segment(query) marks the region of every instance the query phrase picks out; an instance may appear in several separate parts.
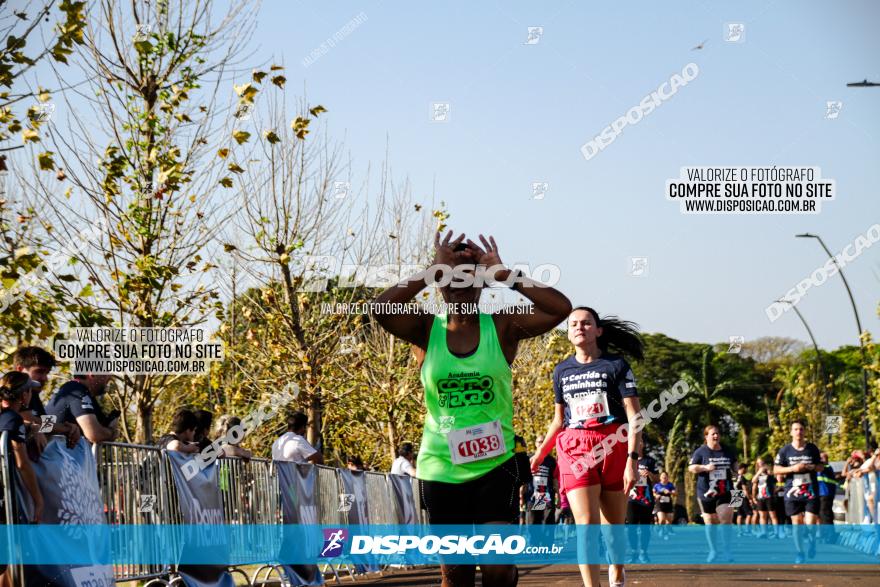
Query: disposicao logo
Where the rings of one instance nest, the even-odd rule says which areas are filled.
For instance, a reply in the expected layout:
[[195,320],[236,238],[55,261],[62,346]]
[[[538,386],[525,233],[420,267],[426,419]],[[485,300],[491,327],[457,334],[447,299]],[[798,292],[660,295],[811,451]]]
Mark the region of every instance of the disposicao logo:
[[348,531],[344,529],[323,529],[324,541],[322,550],[319,556],[323,558],[334,558],[340,556],[343,552],[344,544],[348,537]]

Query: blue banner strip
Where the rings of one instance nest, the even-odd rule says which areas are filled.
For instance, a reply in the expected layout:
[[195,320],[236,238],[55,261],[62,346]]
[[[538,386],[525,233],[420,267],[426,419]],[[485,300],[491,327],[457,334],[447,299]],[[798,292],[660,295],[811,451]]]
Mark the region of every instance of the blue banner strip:
[[[771,536],[737,535],[735,526],[585,526],[565,525],[543,526],[423,526],[377,525],[351,526],[289,525],[94,525],[0,525],[0,563],[66,565],[133,564],[200,564],[233,565],[266,563],[305,564],[340,561],[369,565],[397,564],[434,565],[441,562],[456,563],[510,564],[643,563],[666,565],[731,564],[753,565],[760,564],[880,564],[880,526],[865,525],[785,526]],[[708,546],[709,533],[716,548],[714,558]],[[630,550],[630,545],[637,545],[640,550]]]

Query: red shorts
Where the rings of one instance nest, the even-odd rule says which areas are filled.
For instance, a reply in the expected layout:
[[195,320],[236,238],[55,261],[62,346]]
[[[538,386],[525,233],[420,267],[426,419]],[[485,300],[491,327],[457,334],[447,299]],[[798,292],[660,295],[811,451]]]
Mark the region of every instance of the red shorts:
[[619,427],[619,424],[607,424],[591,429],[565,429],[557,436],[556,445],[561,486],[566,491],[588,486],[601,485],[603,489],[610,491],[622,491],[624,485],[623,478],[628,456],[627,441],[621,442],[617,439],[602,459],[600,453],[591,455],[593,448],[610,436],[615,435]]

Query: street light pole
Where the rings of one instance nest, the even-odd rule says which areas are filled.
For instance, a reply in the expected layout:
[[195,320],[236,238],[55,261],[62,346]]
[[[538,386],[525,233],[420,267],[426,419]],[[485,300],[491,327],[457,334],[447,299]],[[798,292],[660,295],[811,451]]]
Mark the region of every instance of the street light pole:
[[[776,302],[790,305],[797,315],[804,326],[810,338],[816,353],[819,378],[824,388],[825,412],[827,416],[830,411],[830,391],[827,382],[826,374],[818,345],[816,340],[808,324],[803,316],[792,301],[785,299],[777,299]],[[829,432],[829,443],[832,437]]]
[[863,388],[863,412],[862,416],[866,450],[870,450],[870,429],[867,415],[869,390],[868,383],[868,376],[866,368],[867,358],[862,338],[863,330],[861,324],[860,319],[853,295],[842,269],[836,259],[819,235],[808,233],[794,235],[799,238],[813,238],[817,240],[835,265],[843,282],[850,300],[858,330],[858,337],[862,360]]

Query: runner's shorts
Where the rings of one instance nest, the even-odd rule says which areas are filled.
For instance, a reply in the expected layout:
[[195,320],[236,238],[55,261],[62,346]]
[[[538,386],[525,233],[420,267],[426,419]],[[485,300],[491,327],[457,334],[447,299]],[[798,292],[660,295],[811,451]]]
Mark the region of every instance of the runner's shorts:
[[728,493],[719,494],[709,499],[700,498],[699,501],[702,513],[705,514],[716,514],[717,506],[730,503],[731,499],[731,495],[728,491]]
[[591,451],[605,439],[615,434],[620,427],[616,424],[606,424],[596,428],[586,429],[565,429],[557,436],[556,445],[561,486],[566,491],[600,484],[605,491],[623,491],[623,478],[628,456],[627,442],[621,442],[617,438],[603,459],[594,459],[599,462],[592,462]]
[[658,502],[657,511],[661,513],[669,514],[673,513],[673,506],[672,502]]
[[768,512],[775,511],[773,502],[773,498],[761,498],[756,501],[756,510],[760,512]]
[[632,501],[628,501],[625,522],[626,524],[635,525],[644,525],[653,524],[654,520],[653,515],[653,506]]
[[785,509],[786,515],[790,517],[806,512],[819,516],[819,499],[815,498],[810,500],[795,500],[785,499]]
[[421,507],[427,511],[430,524],[484,524],[492,522],[518,523],[519,515],[519,488],[522,483],[518,462],[515,455],[479,478],[461,483],[448,483],[439,481],[419,480]]

